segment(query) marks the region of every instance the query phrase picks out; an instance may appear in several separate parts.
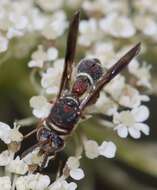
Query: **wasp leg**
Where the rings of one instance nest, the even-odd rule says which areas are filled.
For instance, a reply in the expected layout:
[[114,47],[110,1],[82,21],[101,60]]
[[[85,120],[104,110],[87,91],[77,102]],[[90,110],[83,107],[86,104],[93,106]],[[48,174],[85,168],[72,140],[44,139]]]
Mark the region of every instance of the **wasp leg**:
[[25,139],[29,137],[38,131],[39,128],[42,127],[44,120],[40,120],[37,125],[36,128],[29,133],[24,136],[23,139]]
[[49,155],[49,153],[45,153],[44,158],[39,169],[40,172],[44,169],[47,163]]
[[40,145],[43,145],[47,143],[48,141],[49,140],[44,140],[46,141],[39,142],[35,144],[23,152],[21,156],[21,160],[23,158],[28,154],[34,150],[35,148],[40,147],[42,146]]
[[26,139],[32,135],[37,132],[38,128],[37,128],[33,130],[24,136],[23,139]]
[[36,144],[32,146],[26,150],[22,153],[21,158],[22,159],[28,154],[34,150],[35,148],[39,147],[41,143],[36,143]]
[[43,119],[39,121],[36,128],[38,129],[38,128],[42,127],[45,120],[46,119]]
[[80,115],[82,120],[87,120],[91,118],[92,117],[92,113],[87,113],[83,115]]
[[45,152],[44,158],[39,169],[40,173],[48,164],[49,160],[56,158],[55,157],[55,155],[51,155],[49,152]]

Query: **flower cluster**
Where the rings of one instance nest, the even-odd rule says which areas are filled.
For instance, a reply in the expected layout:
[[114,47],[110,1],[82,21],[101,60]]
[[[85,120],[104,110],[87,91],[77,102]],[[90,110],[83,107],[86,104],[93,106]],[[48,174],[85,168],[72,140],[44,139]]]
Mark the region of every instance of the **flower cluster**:
[[[156,40],[156,36],[157,26],[156,21],[157,9],[153,6],[155,2],[156,1],[152,0],[148,2],[146,0],[142,0],[138,2],[134,0],[130,2],[128,2],[125,0],[120,1],[112,0],[112,7],[111,5],[111,1],[107,0],[97,0],[91,1],[85,0],[83,3],[83,8],[87,13],[89,15],[96,18],[96,22],[95,26],[97,26],[97,30],[101,30],[98,32],[103,32],[104,35],[108,35],[112,37],[121,38],[127,38],[134,37],[137,32],[141,32],[141,35],[149,37],[153,39],[154,40]],[[90,19],[85,26],[91,26],[90,23]],[[85,34],[81,32],[82,36],[83,35]],[[130,11],[133,10],[135,11]],[[92,44],[92,39],[91,42]]]
[[[45,3],[45,1],[38,1],[34,2],[31,0],[26,1],[22,1],[2,0],[0,3],[0,8],[1,12],[0,17],[0,39],[1,43],[0,48],[0,52],[3,52],[7,50],[9,43],[9,41],[13,38],[19,38],[30,33],[31,34],[35,32],[38,36],[43,35],[45,38],[54,40],[63,34],[65,29],[67,25],[65,13],[60,8],[62,7],[63,1],[53,1],[53,4],[50,0]],[[40,6],[42,10],[48,11],[52,11],[53,13],[54,14],[50,15],[45,14],[39,10],[35,4]]]
[[[7,54],[9,43],[14,39],[21,41],[21,45],[17,46],[18,50],[17,54],[23,56],[23,53],[19,51],[19,46],[26,50],[26,41],[23,39],[27,36],[38,38],[38,44],[33,44],[33,51],[28,62],[28,66],[31,71],[31,75],[32,83],[37,91],[36,95],[30,98],[30,106],[32,109],[32,113],[37,119],[42,120],[48,117],[58,92],[64,64],[64,59],[61,51],[65,49],[62,38],[68,26],[68,20],[65,10],[70,9],[77,9],[81,7],[85,14],[84,18],[80,20],[78,42],[79,47],[77,51],[83,52],[83,56],[87,58],[99,58],[105,73],[133,44],[142,39],[144,48],[140,54],[147,52],[147,45],[144,41],[147,39],[156,41],[157,25],[156,19],[157,13],[157,9],[153,0],[129,1],[124,0],[120,1],[112,0],[95,0],[91,1],[87,0],[52,0],[14,0],[0,0],[0,51]],[[86,176],[84,171],[80,166],[81,158],[83,158],[82,151],[87,158],[92,159],[102,156],[106,158],[114,158],[117,150],[115,142],[104,140],[100,145],[94,140],[84,134],[82,129],[80,133],[83,137],[78,148],[82,150],[74,156],[70,156],[67,160],[61,172],[57,175],[55,179],[47,175],[40,173],[33,173],[38,167],[41,167],[44,157],[40,152],[39,146],[21,159],[17,154],[24,137],[19,130],[24,124],[19,124],[17,120],[14,124],[13,128],[0,121],[0,139],[7,145],[7,149],[0,153],[0,167],[5,167],[0,178],[0,185],[5,190],[30,190],[75,190],[77,187],[76,181],[80,180]],[[149,98],[144,90],[151,90],[151,85],[150,64],[139,61],[137,57],[128,66],[128,75],[119,74],[102,90],[96,103],[85,112],[86,115],[99,114],[105,117],[94,117],[103,127],[110,127],[109,129],[118,136],[122,138],[131,137],[136,139],[140,138],[142,133],[148,136],[150,130],[148,125],[144,123],[149,118],[149,110],[146,105],[142,105],[143,102],[148,102]],[[46,167],[53,156],[48,158],[45,168]],[[73,80],[75,75],[75,67],[72,76]],[[132,14],[130,7],[134,10]],[[74,181],[70,183],[70,178]]]

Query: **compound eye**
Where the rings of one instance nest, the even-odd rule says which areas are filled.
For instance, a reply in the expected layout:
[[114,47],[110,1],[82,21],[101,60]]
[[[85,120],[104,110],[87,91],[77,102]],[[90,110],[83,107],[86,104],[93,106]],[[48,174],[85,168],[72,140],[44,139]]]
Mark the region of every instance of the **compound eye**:
[[37,140],[41,142],[46,141],[48,138],[49,140],[50,133],[51,133],[48,129],[44,128],[42,128],[38,130],[37,135]]
[[62,147],[63,149],[64,144],[63,140],[56,134],[52,134],[51,138],[52,140],[52,147],[57,151],[58,150],[59,151]]

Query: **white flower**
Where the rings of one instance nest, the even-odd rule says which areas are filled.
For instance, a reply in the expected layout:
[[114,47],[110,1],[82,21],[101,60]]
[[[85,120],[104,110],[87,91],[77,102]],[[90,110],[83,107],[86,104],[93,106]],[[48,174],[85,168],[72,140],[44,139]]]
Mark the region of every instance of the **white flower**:
[[39,45],[37,51],[35,51],[32,55],[32,60],[28,63],[29,67],[41,67],[39,68],[43,67],[44,61],[46,61],[47,57],[46,52],[44,52],[43,47],[44,46]]
[[105,88],[104,87],[105,92],[109,93],[115,100],[117,100],[121,94],[123,89],[125,86],[125,77],[120,74],[118,75],[107,84]]
[[109,68],[115,63],[114,58],[115,54],[113,46],[113,44],[108,42],[109,43],[104,42],[106,43],[101,42],[97,42],[94,46],[93,51],[87,53],[87,57],[97,57],[100,61],[101,62],[103,67],[105,68]]
[[40,166],[41,166],[41,164],[43,160],[43,155],[38,154],[40,149],[41,148],[37,148],[31,152],[24,157],[23,160],[27,165],[35,165],[33,164],[37,165],[36,164]]
[[122,12],[127,13],[128,9],[127,11],[127,3],[124,1],[112,1],[112,7],[111,5],[111,1],[109,0],[95,0],[93,1],[85,0],[82,5],[86,12],[93,13],[97,13],[98,15],[101,14],[107,14],[111,12]]
[[0,177],[0,187],[4,190],[11,190],[11,181],[10,177],[6,176],[2,176],[4,177]]
[[8,39],[4,37],[0,34],[0,53],[6,51],[8,48]]
[[48,61],[52,61],[56,59],[57,59],[58,55],[58,50],[56,48],[52,47],[48,49],[47,52],[47,59]]
[[123,89],[119,97],[118,101],[121,105],[131,108],[138,107],[141,103],[141,101],[145,101],[145,102],[149,101],[149,97],[145,95],[141,95],[138,90],[130,85],[126,85]]
[[93,159],[99,156],[99,151],[98,150],[99,146],[97,142],[92,140],[89,140],[84,142],[84,147],[86,155],[88,158]]
[[7,166],[6,165],[6,170],[12,173],[21,174],[21,175],[25,174],[28,170],[28,167],[26,163],[25,164],[23,160],[20,160],[19,156],[18,158],[17,156],[15,160],[11,160]]
[[69,157],[66,163],[70,170],[71,169],[75,169],[79,168],[80,165],[79,158],[75,157]]
[[114,128],[117,132],[120,137],[125,138],[129,135],[128,134],[134,138],[137,139],[141,137],[141,133],[142,131],[145,135],[149,135],[149,127],[147,124],[141,123],[144,122],[149,116],[149,111],[147,107],[145,106],[140,106],[136,108],[135,108],[130,111],[123,111],[119,113],[118,112],[114,114],[114,116],[113,121],[115,125],[116,123],[116,127]]
[[63,177],[61,177],[58,179],[53,183],[49,186],[48,190],[75,190],[77,188],[77,184],[73,182],[68,183]]
[[37,51],[35,51],[32,55],[32,59],[28,64],[29,67],[38,67],[42,68],[44,64],[45,61],[51,61],[55,60],[58,56],[58,50],[56,48],[52,47],[48,49],[46,50],[48,51],[44,51],[44,50],[43,46],[39,45]]
[[110,141],[108,142],[105,141],[99,146],[97,142],[92,140],[86,140],[84,143],[84,147],[86,155],[88,158],[93,159],[99,156],[100,155],[101,155],[108,158],[113,158],[115,155],[116,151],[116,147],[114,143]]
[[23,32],[21,32],[21,31],[14,28],[9,28],[9,29],[6,36],[7,36],[8,39],[10,39],[14,37],[19,37],[23,36]]
[[93,110],[94,112],[105,113],[105,114],[110,116],[111,115],[112,115],[116,112],[118,105],[112,101],[109,97],[106,96],[105,92],[101,92],[99,97],[95,105],[93,106],[97,108]]
[[22,132],[21,134],[15,126],[14,128],[10,130],[10,138],[12,142],[20,142],[24,139],[23,138]]
[[2,122],[0,122],[0,138],[3,142],[4,140],[4,143],[8,144],[12,142],[21,142],[23,139],[23,135],[19,132],[17,128],[15,126],[12,130],[10,127],[10,126]]
[[44,15],[46,14],[40,14],[42,13],[38,10],[40,9],[33,9],[30,16],[29,30],[32,31],[37,31],[41,32],[41,30],[45,27],[48,20],[48,18]]
[[134,20],[135,24],[137,28],[138,29],[143,33],[146,35],[151,36],[155,36],[157,32],[157,24],[155,18],[151,17],[153,16],[148,16],[141,15],[137,16],[136,16]]
[[79,40],[80,45],[87,46],[89,46],[94,42],[101,37],[100,32],[98,29],[98,24],[96,20],[95,19],[91,19],[89,20],[83,20],[81,21],[79,26],[79,30],[81,34],[79,37],[78,42]]
[[17,190],[31,190],[29,189],[36,190],[45,190],[48,186],[50,184],[50,180],[48,176],[47,175],[43,175],[38,173],[36,174],[30,174],[26,176],[22,177],[24,176],[19,177],[16,182],[16,186]]
[[[100,13],[103,11],[104,13],[106,9],[106,5],[105,7],[104,5],[102,9],[102,5],[99,0],[95,1],[91,1],[87,0],[83,2],[83,5],[82,5],[85,10],[85,11],[89,12],[93,12]],[[105,4],[107,2],[104,0]]]
[[79,9],[80,8],[83,1],[84,0],[74,0],[76,1],[72,0],[66,0],[66,5],[71,8],[75,10]]
[[0,122],[0,139],[3,141],[7,144],[9,144],[11,141],[10,137],[9,139],[10,135],[10,130],[11,130],[9,125],[8,125],[4,123]]
[[42,46],[38,46],[38,50],[33,53],[32,56],[32,61],[31,61],[28,63],[29,67],[42,67],[44,62],[45,60],[46,62],[46,53],[44,51]]
[[137,85],[142,86],[149,88],[151,88],[151,72],[150,74],[151,65],[148,65],[144,62],[141,66],[137,60],[133,60],[133,62],[132,60],[128,67],[129,68],[129,72],[135,76],[136,76],[137,80],[138,78]]
[[59,88],[59,82],[61,79],[63,68],[64,61],[63,59],[59,59],[57,60],[53,63],[53,67],[48,68],[46,72],[42,74],[41,84],[43,88],[45,88],[47,93],[50,94],[55,94],[55,96],[58,92]]
[[63,0],[36,0],[36,2],[40,7],[46,11],[53,11],[57,9],[61,8],[62,4],[63,4]]
[[116,149],[116,147],[114,143],[110,141],[108,142],[104,141],[99,147],[98,150],[99,148],[99,154],[103,156],[108,158],[112,158],[115,157]]
[[64,12],[62,11],[57,11],[59,12],[55,12],[52,17],[43,29],[42,32],[42,34],[46,39],[51,40],[51,39],[53,40],[57,38],[62,35],[63,35],[64,32],[67,26],[66,17]]
[[67,164],[68,167],[70,171],[70,175],[73,179],[78,180],[82,179],[83,177],[84,179],[84,173],[82,169],[80,168],[79,167],[80,163],[79,162],[79,158],[75,157],[69,157],[66,164]]
[[148,13],[146,12],[149,11],[151,13],[155,13],[156,15],[157,11],[157,7],[155,6],[154,6],[156,2],[156,0],[148,0],[150,1],[146,0],[142,0],[138,1],[135,1],[133,2],[135,7],[139,9],[136,11],[139,11],[143,13],[144,12]]
[[109,14],[107,17],[106,17],[100,20],[100,28],[105,32],[109,34],[115,36],[113,37],[118,37],[127,38],[132,37],[135,33],[135,29],[131,21],[128,17],[124,16],[120,16],[114,13]]
[[28,24],[28,18],[26,16],[22,15],[20,14],[22,13],[15,13],[17,14],[13,13],[10,13],[9,18],[9,19],[13,25],[15,29],[17,29],[21,30],[25,28]]
[[7,150],[6,150],[2,152],[1,151],[0,158],[0,166],[5,166],[9,164],[13,159],[14,153],[11,152]]
[[84,174],[83,170],[79,168],[75,169],[70,170],[70,175],[73,179],[78,180],[82,179],[82,177],[83,179],[85,175]]
[[43,46],[39,45],[37,51],[35,51],[32,55],[32,59],[28,64],[29,67],[37,67],[42,68],[45,61],[51,61],[55,60],[58,56],[58,50],[56,48],[52,47],[50,48],[46,51],[45,52]]
[[46,118],[50,113],[51,107],[52,109],[52,104],[50,104],[44,96],[33,96],[30,100],[30,105],[33,109],[33,114],[38,118]]

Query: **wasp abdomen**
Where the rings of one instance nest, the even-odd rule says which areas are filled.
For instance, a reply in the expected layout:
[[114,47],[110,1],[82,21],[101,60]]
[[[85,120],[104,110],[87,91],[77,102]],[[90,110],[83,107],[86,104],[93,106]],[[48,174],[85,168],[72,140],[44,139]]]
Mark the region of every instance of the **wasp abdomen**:
[[91,58],[93,59],[83,59],[79,64],[77,70],[78,75],[77,73],[78,77],[79,76],[84,73],[88,75],[92,78],[94,84],[100,77],[101,77],[103,73],[103,68],[102,70],[101,64],[99,60],[95,58]]
[[103,68],[102,70],[101,64],[99,60],[95,58],[91,59],[83,59],[79,64],[77,70],[77,77],[75,82],[73,86],[72,92],[78,96],[80,96],[85,93],[87,89],[92,86],[93,87],[94,87],[96,82],[100,79],[103,73]]

